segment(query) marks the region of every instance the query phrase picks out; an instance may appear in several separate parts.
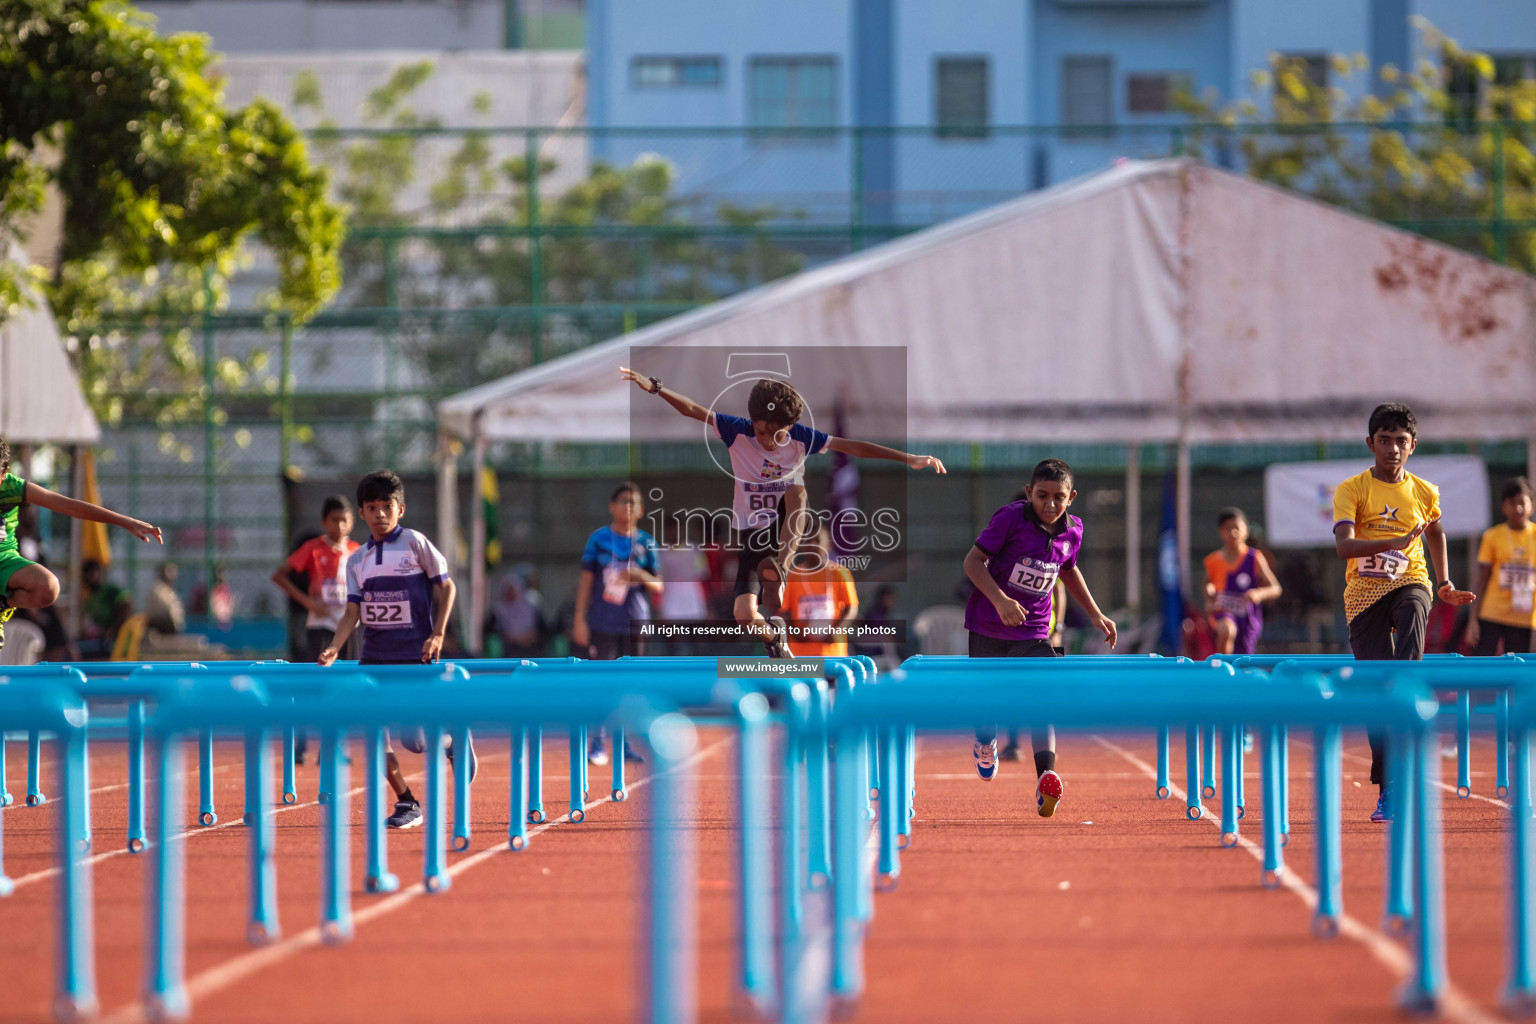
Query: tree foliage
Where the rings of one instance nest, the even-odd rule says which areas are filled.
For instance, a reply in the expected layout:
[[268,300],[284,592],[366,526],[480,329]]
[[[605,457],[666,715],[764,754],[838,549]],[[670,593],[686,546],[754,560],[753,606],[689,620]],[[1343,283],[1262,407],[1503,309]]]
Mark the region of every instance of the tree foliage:
[[[0,241],[10,244],[24,216],[41,210],[47,186],[55,187],[62,202],[62,239],[56,272],[39,280],[63,330],[79,335],[81,376],[98,412],[111,422],[122,410],[116,395],[157,385],[166,393],[158,411],[173,417],[198,413],[195,382],[203,369],[185,332],[170,331],[153,346],[129,346],[122,338],[93,330],[104,320],[125,312],[183,319],[224,303],[228,279],[241,263],[246,241],[258,241],[275,262],[278,284],[268,306],[303,320],[321,308],[340,288],[344,214],[328,195],[328,175],[309,160],[301,135],[277,107],[263,100],[229,111],[209,66],[213,56],[202,35],[156,35],[151,20],[118,0],[9,0],[0,6]],[[0,317],[21,298],[22,277],[15,267],[0,271]],[[260,366],[220,365],[219,373],[243,379]]]
[[1520,225],[1536,218],[1536,82],[1509,61],[1465,49],[1420,18],[1421,51],[1435,56],[1408,70],[1386,65],[1374,70],[1364,54],[1331,56],[1323,66],[1272,54],[1269,67],[1252,73],[1253,88],[1273,98],[1267,109],[1250,101],[1219,108],[1211,101],[1185,98],[1185,109],[1200,123],[1225,123],[1232,131],[1196,131],[1193,146],[1206,159],[1237,162],[1248,174],[1388,222],[1398,223],[1484,255],[1536,272],[1536,233]]

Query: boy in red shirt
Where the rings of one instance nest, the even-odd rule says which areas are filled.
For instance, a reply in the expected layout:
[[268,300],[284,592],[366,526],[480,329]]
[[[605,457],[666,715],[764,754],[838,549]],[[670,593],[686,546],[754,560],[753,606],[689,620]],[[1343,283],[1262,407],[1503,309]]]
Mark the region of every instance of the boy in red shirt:
[[[355,519],[346,497],[334,495],[325,499],[322,508],[322,525],[326,534],[307,541],[273,572],[271,580],[277,587],[308,610],[306,621],[308,656],[313,661],[327,647],[347,606],[346,560],[360,545],[349,537]],[[298,589],[289,578],[290,571],[307,574],[309,581],[307,593]]]

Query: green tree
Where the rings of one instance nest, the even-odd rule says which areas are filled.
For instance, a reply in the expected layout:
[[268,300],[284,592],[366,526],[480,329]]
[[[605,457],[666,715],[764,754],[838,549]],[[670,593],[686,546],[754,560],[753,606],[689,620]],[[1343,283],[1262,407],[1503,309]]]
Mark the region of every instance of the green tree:
[[[1536,272],[1536,233],[1526,227],[1536,215],[1536,81],[1524,78],[1522,67],[1462,47],[1421,19],[1422,51],[1436,56],[1409,70],[1386,65],[1374,72],[1364,54],[1333,56],[1322,66],[1272,54],[1269,67],[1252,73],[1254,90],[1271,94],[1270,110],[1248,100],[1219,110],[1211,101],[1185,97],[1184,107],[1198,123],[1224,123],[1231,131],[1198,130],[1193,133],[1193,150],[1210,160],[1236,148],[1240,166],[1250,175],[1389,222],[1398,223],[1483,255]],[[1369,86],[1378,80],[1387,87],[1383,96],[1372,92]]]
[[[172,324],[224,305],[227,281],[242,260],[247,241],[258,241],[274,259],[279,284],[268,305],[303,320],[325,305],[341,284],[342,209],[328,197],[328,175],[310,162],[298,131],[274,105],[260,100],[238,110],[227,109],[209,67],[212,56],[204,37],[189,34],[161,37],[150,19],[119,0],[9,0],[0,6],[0,242],[13,241],[23,216],[41,209],[47,187],[56,187],[63,209],[63,235],[56,272],[38,279],[62,329],[79,337],[82,380],[100,416],[112,423],[121,415],[124,393],[155,393],[147,411],[168,422],[202,413],[201,361],[186,330],[172,329],[136,340],[96,328],[116,316],[153,314]],[[264,353],[256,350],[240,361],[225,359],[215,369],[225,383],[245,383],[264,366]],[[21,271],[0,268],[0,316],[21,297]]]

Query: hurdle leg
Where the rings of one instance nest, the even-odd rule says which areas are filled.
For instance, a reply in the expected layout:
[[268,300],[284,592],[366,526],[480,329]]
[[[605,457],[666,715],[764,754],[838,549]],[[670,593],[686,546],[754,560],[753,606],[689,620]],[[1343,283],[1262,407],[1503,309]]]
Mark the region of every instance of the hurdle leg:
[[1186,729],[1186,817],[1192,820],[1199,819],[1203,813],[1200,800],[1201,789],[1200,772],[1201,729],[1195,725],[1188,725]]
[[1531,757],[1531,733],[1521,729],[1515,740],[1515,784],[1510,791],[1510,834],[1509,861],[1510,883],[1509,952],[1508,978],[1503,992],[1503,1002],[1510,1015],[1527,1016],[1536,1006],[1536,945],[1533,941],[1532,929],[1536,919],[1532,888],[1532,816],[1534,812],[1530,779]]
[[864,990],[864,961],[862,944],[864,924],[860,914],[860,889],[863,884],[861,867],[867,788],[864,776],[867,769],[866,755],[863,749],[864,730],[844,729],[839,733],[834,772],[834,817],[835,827],[833,886],[834,923],[833,943],[834,947],[832,989],[835,997],[846,1000],[856,999]]
[[1414,737],[1417,764],[1413,766],[1412,784],[1416,814],[1414,837],[1415,914],[1413,924],[1414,969],[1402,994],[1401,1005],[1410,1011],[1428,1013],[1436,1010],[1446,985],[1445,910],[1439,779],[1438,734],[1432,723],[1427,723]]
[[[1493,795],[1503,798],[1510,794],[1510,691],[1502,688],[1493,700]],[[1,784],[0,789],[6,789]]]
[[129,702],[127,710],[128,750],[128,802],[127,847],[130,853],[138,854],[144,850],[146,840],[144,811],[145,797],[144,733],[145,715],[143,701],[135,700]]
[[1260,883],[1267,888],[1279,887],[1284,867],[1279,806],[1282,798],[1280,782],[1281,761],[1280,754],[1280,726],[1269,725],[1264,728],[1261,739],[1260,762],[1261,773],[1260,786],[1261,805],[1263,820],[1263,864]]
[[58,990],[55,1007],[59,1016],[69,1019],[94,1016],[98,1009],[94,956],[92,872],[87,858],[88,800],[89,779],[86,768],[85,730],[83,726],[59,737],[54,744],[61,771],[60,787],[65,797],[64,806],[58,814],[59,859],[61,874],[58,885],[60,896],[61,932],[58,938]]
[[1240,821],[1246,817],[1245,780],[1246,768],[1245,747],[1247,726],[1241,722],[1234,726],[1234,751],[1235,775],[1234,788],[1236,796],[1236,817]]
[[445,827],[447,814],[446,759],[443,743],[444,731],[440,725],[434,724],[426,729],[427,742],[425,755],[426,777],[425,837],[423,863],[423,886],[429,893],[447,892],[452,883],[446,869]]
[[454,729],[452,741],[454,749],[453,796],[454,820],[451,844],[454,851],[463,852],[471,846],[471,805],[470,782],[471,761],[470,752],[472,740],[470,729],[466,726]]
[[[878,883],[882,889],[895,889],[900,873],[899,855],[896,845],[897,823],[899,808],[897,787],[888,784],[884,791],[890,798],[881,800],[879,815],[879,850]],[[886,776],[888,783],[894,772],[896,761],[896,736],[894,727],[887,727],[878,731],[881,760],[887,767]]]
[[543,758],[542,727],[530,727],[528,734],[528,770],[529,792],[526,819],[531,823],[542,823],[546,817],[543,801],[543,791],[542,768]]
[[1157,766],[1156,795],[1159,800],[1167,799],[1171,795],[1170,780],[1170,733],[1168,725],[1159,725],[1157,736]]
[[[0,898],[9,897],[14,891],[15,887],[14,880],[5,874],[3,852],[4,824],[5,816],[0,814]],[[0,736],[3,736],[3,728],[0,728]],[[3,758],[3,750],[0,750],[0,758]]]
[[83,834],[80,840],[80,850],[88,853],[92,844],[92,828],[89,741],[88,731],[82,728],[80,737],[82,786],[82,803]]
[[1278,725],[1279,767],[1279,814],[1282,846],[1288,845],[1290,829],[1289,808],[1289,754],[1288,725]]
[[868,745],[869,795],[872,800],[879,800],[883,791],[882,764],[883,748],[875,730],[870,730],[870,737],[872,741]]
[[911,761],[915,748],[908,730],[904,728],[893,728],[893,758],[895,781],[896,799],[892,808],[895,833],[894,840],[897,851],[903,849],[910,843],[910,823],[912,800],[911,792],[914,780]]
[[189,1014],[190,1004],[185,985],[185,893],[184,844],[172,841],[181,830],[183,750],[180,735],[159,736],[155,744],[157,767],[150,796],[152,831],[149,846],[147,898],[147,941],[143,995],[147,1015],[152,1019],[182,1020]]
[[213,738],[211,730],[203,730],[198,733],[199,751],[199,824],[205,827],[215,824],[218,820],[214,807],[213,784]]
[[508,847],[513,850],[523,850],[528,842],[526,809],[528,800],[528,729],[525,725],[515,725],[511,731],[511,765],[509,793]]
[[[757,1007],[769,1011],[775,986],[773,966],[771,887],[769,805],[769,758],[767,729],[768,703],[760,693],[749,693],[737,701],[739,773],[740,841],[738,845],[738,919],[740,923],[740,984],[744,995]],[[617,738],[623,734],[615,729],[615,762],[622,761],[622,751]],[[784,888],[799,887],[786,876]]]
[[648,925],[640,937],[641,946],[649,951],[646,1000],[647,1019],[654,1024],[695,1021],[697,1014],[697,921],[696,832],[691,825],[696,780],[681,768],[697,748],[697,734],[691,722],[681,715],[667,714],[651,723],[647,736],[657,762],[652,784],[653,821],[649,849]]
[[281,935],[276,895],[275,832],[272,816],[272,791],[269,767],[269,736],[265,729],[249,729],[245,738],[247,793],[248,818],[246,823],[251,826],[249,855],[250,911],[247,933],[251,945],[265,945]]
[[1202,727],[1202,754],[1201,795],[1206,798],[1216,797],[1216,772],[1215,767],[1216,745],[1216,725],[1208,724]]
[[586,756],[590,739],[590,727],[584,724],[580,728],[580,758],[575,764],[579,765],[580,791],[583,804],[590,797],[590,767]]
[[332,758],[328,754],[326,747],[328,733],[323,728],[320,733],[319,744],[319,771],[317,801],[323,805],[328,803],[335,788],[335,783]]
[[1320,938],[1334,938],[1338,935],[1343,912],[1341,788],[1342,782],[1342,740],[1340,727],[1336,725],[1317,726],[1314,733],[1317,837],[1316,842],[1316,884],[1318,900],[1312,923],[1313,932]]
[[1412,863],[1414,802],[1413,794],[1414,751],[1412,738],[1409,734],[1394,732],[1388,736],[1387,761],[1387,791],[1391,802],[1392,820],[1389,825],[1386,904],[1382,927],[1388,934],[1401,937],[1407,934],[1414,908]]
[[242,823],[248,827],[254,824],[256,812],[256,793],[257,783],[255,777],[257,770],[257,755],[252,738],[256,730],[248,729],[243,738],[243,801]]
[[0,807],[9,806],[14,802],[14,797],[8,788],[6,772],[6,744],[3,728],[0,728]]
[[385,813],[385,756],[383,727],[369,726],[364,733],[366,783],[365,781],[365,835],[367,870],[364,881],[364,890],[374,893],[387,893],[399,889],[399,879],[388,870]]
[[282,802],[286,805],[297,803],[295,759],[296,731],[294,727],[288,726],[283,729],[282,748]]
[[875,730],[867,729],[861,740],[861,749],[865,751],[861,764],[865,813],[865,820],[869,822],[875,820],[874,800],[878,797],[878,788],[876,780],[875,749]]
[[783,774],[780,793],[781,835],[779,844],[782,862],[782,927],[784,942],[784,984],[787,998],[793,972],[790,966],[798,946],[803,920],[803,903],[802,892],[808,877],[802,873],[804,864],[801,858],[800,823],[810,800],[802,801],[801,779],[807,779],[806,796],[809,795],[808,775],[802,773],[801,763],[804,740],[795,729],[789,727],[786,731],[783,753]]
[[31,806],[38,806],[46,802],[46,797],[41,788],[41,733],[35,729],[28,732],[28,760],[26,805]]
[[321,907],[320,933],[323,943],[334,945],[349,941],[353,934],[350,882],[350,800],[348,796],[348,768],[344,759],[345,735],[332,725],[322,729],[321,753],[322,763],[329,762],[329,775],[334,787],[322,810]]
[[622,802],[627,799],[626,778],[626,769],[624,753],[626,739],[625,730],[621,727],[616,727],[612,730],[613,750],[610,763],[611,769],[611,786],[610,795],[615,802]]
[[908,726],[906,733],[907,800],[904,809],[904,825],[901,834],[909,840],[911,833],[911,821],[915,814],[916,764],[917,746],[916,729]]
[[[832,873],[829,812],[829,759],[826,739],[824,711],[818,699],[811,710],[815,723],[806,735],[797,737],[796,744],[803,750],[806,779],[806,801],[808,844],[807,881],[811,889],[820,890],[828,884]],[[795,733],[792,726],[787,732]]]
[[1471,795],[1470,768],[1471,691],[1464,689],[1458,694],[1457,709],[1457,794],[1459,798],[1467,798]]
[[1228,848],[1237,846],[1239,839],[1238,810],[1238,781],[1241,770],[1241,726],[1237,724],[1226,724],[1221,727],[1223,741],[1221,793],[1222,802],[1221,845]]
[[574,823],[579,823],[585,819],[585,805],[588,731],[586,726],[574,726],[570,728],[569,751],[569,820]]

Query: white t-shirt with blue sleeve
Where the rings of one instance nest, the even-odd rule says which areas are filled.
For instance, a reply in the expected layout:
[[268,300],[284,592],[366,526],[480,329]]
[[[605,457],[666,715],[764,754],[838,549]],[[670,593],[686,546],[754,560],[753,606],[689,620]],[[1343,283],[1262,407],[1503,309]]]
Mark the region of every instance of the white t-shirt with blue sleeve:
[[380,542],[370,538],[348,558],[346,572],[349,603],[359,604],[363,636],[361,656],[366,660],[389,661],[418,661],[432,628],[434,586],[448,579],[448,566],[442,554],[422,533],[398,526]]
[[734,483],[732,518],[736,529],[750,529],[771,525],[777,517],[779,505],[789,486],[804,483],[804,459],[824,450],[829,439],[827,434],[798,423],[789,427],[787,440],[770,452],[757,441],[750,419],[718,413],[713,414],[715,430],[728,449]]

